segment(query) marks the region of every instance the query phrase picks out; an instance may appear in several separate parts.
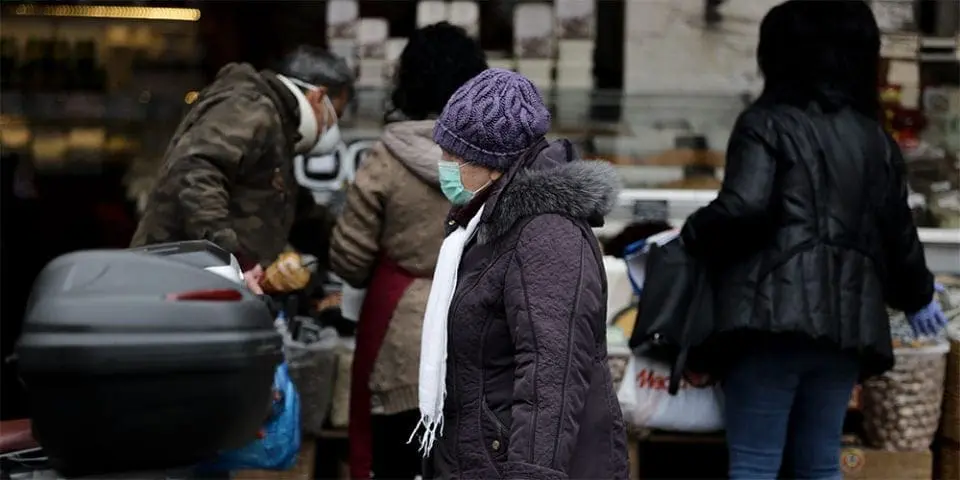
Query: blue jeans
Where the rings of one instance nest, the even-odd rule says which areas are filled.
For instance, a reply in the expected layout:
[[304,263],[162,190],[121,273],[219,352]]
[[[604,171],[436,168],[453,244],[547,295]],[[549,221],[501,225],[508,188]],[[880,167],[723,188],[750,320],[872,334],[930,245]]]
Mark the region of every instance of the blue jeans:
[[859,365],[856,357],[797,340],[783,341],[777,339],[746,352],[731,368],[723,381],[730,467],[729,478],[733,480],[773,480],[777,478],[785,451],[791,460],[792,472],[787,473],[793,478],[823,480],[841,479],[839,460],[843,424],[850,395],[859,375]]

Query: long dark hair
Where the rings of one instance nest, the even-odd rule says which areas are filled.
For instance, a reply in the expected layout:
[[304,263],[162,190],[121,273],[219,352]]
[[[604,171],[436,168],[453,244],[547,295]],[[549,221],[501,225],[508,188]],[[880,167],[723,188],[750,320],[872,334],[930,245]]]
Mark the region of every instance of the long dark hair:
[[422,120],[434,115],[439,115],[449,99],[458,88],[487,68],[485,53],[477,42],[470,37],[464,29],[445,22],[440,22],[417,30],[411,36],[399,59],[395,80],[395,87],[391,97],[393,107],[400,111],[405,118],[412,120]]
[[863,0],[789,0],[770,10],[761,23],[758,51],[758,63],[766,81],[760,101],[795,104],[802,107],[814,102],[827,112],[849,107],[875,119],[879,112],[879,100],[877,82],[880,55],[880,32],[873,13]]

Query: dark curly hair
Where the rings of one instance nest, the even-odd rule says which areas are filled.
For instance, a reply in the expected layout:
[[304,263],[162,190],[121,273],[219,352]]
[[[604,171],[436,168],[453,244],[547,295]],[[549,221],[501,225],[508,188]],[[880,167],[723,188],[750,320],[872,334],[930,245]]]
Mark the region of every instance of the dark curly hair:
[[399,59],[395,77],[395,87],[391,97],[393,107],[401,112],[409,120],[422,120],[441,113],[448,100],[459,87],[484,70],[488,68],[485,55],[477,42],[468,36],[464,29],[445,22],[441,22],[416,30],[411,36]]

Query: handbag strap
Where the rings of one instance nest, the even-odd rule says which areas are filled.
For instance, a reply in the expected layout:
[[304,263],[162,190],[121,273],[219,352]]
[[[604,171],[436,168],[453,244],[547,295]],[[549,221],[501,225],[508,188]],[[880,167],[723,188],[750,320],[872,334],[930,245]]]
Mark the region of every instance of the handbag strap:
[[[704,301],[704,291],[708,280],[702,277],[705,273],[699,264],[692,264],[696,271],[693,276],[695,283],[693,301],[690,305],[687,312],[681,338],[685,341],[689,338],[689,335],[697,318],[693,318],[700,312],[699,303]],[[668,389],[669,395],[676,395],[679,389],[688,358],[691,346],[687,344],[682,344],[671,368]]]

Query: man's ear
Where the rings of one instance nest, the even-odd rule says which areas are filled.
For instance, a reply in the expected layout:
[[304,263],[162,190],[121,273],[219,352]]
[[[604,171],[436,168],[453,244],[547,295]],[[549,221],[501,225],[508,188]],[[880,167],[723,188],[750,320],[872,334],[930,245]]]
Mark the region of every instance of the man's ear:
[[343,116],[347,106],[349,103],[349,94],[348,89],[345,88],[341,90],[340,95],[332,96],[330,97],[336,113],[339,118]]
[[318,105],[322,105],[323,98],[327,93],[327,88],[320,86],[315,89],[310,90],[306,91],[305,96],[311,104]]

